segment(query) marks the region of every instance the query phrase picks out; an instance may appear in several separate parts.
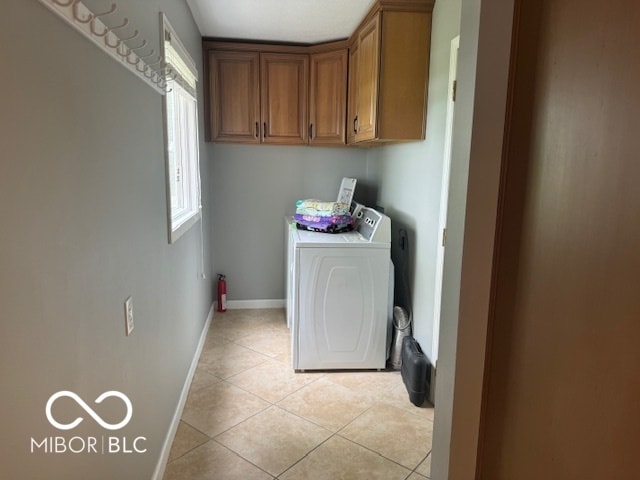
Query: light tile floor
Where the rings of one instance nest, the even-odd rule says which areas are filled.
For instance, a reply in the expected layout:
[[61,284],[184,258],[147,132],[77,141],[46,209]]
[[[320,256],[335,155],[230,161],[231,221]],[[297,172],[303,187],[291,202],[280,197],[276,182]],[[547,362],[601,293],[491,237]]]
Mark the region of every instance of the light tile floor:
[[410,402],[399,371],[348,371],[295,373],[290,365],[290,338],[283,309],[263,309],[259,310],[233,310],[215,314],[210,327],[173,445],[163,480],[397,480],[422,480],[430,478],[433,409],[429,404],[418,408]]

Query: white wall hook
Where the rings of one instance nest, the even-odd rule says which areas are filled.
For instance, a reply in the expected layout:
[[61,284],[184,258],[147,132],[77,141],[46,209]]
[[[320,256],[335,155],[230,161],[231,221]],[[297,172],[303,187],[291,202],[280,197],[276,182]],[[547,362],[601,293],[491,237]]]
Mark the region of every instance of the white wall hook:
[[125,17],[122,25],[116,26],[110,28],[111,31],[122,28],[126,27],[129,23],[129,22],[128,18]]
[[[105,45],[117,51],[117,49],[121,43],[122,42],[120,38],[114,35],[105,35],[104,37],[104,41]],[[115,40],[113,44],[110,42],[109,38],[115,38]]]
[[131,40],[135,39],[139,34],[139,31],[136,29],[133,34],[132,36],[123,38],[121,37],[120,36],[121,41],[125,42]]
[[73,3],[72,10],[74,19],[79,22],[85,24],[91,22],[95,15],[89,14],[84,18],[81,17],[78,11],[78,6],[81,2],[81,0],[74,0]]
[[151,49],[150,53],[146,55],[138,55],[140,59],[144,59],[143,60],[152,56],[155,52],[155,50],[153,49]]
[[147,42],[146,39],[143,39],[143,41],[141,45],[137,47],[131,47],[131,50],[134,51],[141,49],[147,46]]
[[128,54],[125,58],[128,63],[134,66],[136,66],[141,62],[140,58],[134,55],[134,61],[131,61],[130,58],[130,54]]
[[96,30],[95,25],[96,17],[94,16],[90,23],[90,30],[92,34],[98,37],[103,37],[110,31],[107,27],[103,25],[103,30],[101,33],[97,31]]
[[[156,49],[150,48],[150,52],[143,55],[138,55],[137,51],[147,48],[149,44],[146,39],[139,38],[140,32],[137,28],[128,37],[120,36],[116,31],[129,26],[129,19],[124,17],[121,24],[109,27],[102,22],[101,18],[115,13],[118,8],[116,3],[112,3],[108,10],[95,13],[84,4],[83,0],[38,0],[42,4],[61,18],[69,25],[81,33],[110,56],[150,86],[159,93],[165,94],[166,82],[159,86],[160,76],[146,60],[154,57]],[[130,47],[124,43],[137,39],[135,47]],[[161,55],[153,65],[161,64],[162,60]]]
[[115,3],[114,2],[111,6],[110,10],[105,12],[99,13],[94,13],[93,16],[94,19],[107,15],[114,13],[116,11],[117,7]]

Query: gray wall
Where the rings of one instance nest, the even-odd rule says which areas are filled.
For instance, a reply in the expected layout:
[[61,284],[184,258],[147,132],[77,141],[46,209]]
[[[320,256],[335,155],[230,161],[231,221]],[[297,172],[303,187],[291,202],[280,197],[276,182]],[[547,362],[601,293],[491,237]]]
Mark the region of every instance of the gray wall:
[[358,178],[355,200],[369,204],[376,197],[376,185],[368,179],[373,175],[367,170],[366,151],[355,148],[278,147],[274,146],[209,144],[212,173],[211,192],[213,208],[213,238],[217,272],[226,274],[228,284],[228,300],[283,300],[284,294],[284,216],[295,214],[295,201],[304,198],[335,199],[343,176]]
[[[201,280],[200,228],[194,228],[173,245],[168,245],[167,230],[161,96],[105,54],[37,1],[5,2],[0,20],[1,99],[0,118],[0,292],[0,382],[3,392],[0,413],[0,477],[19,479],[151,479],[212,299],[211,271],[206,267],[207,280]],[[29,453],[29,439],[66,434],[51,427],[45,417],[45,403],[54,392],[71,389],[113,423],[122,418],[122,405],[113,399],[98,407],[92,402],[106,390],[120,390],[132,400],[133,418],[116,436],[147,437],[145,454],[94,455]],[[200,58],[200,38],[185,2],[172,0],[118,0],[117,22],[125,15],[157,49],[159,35],[158,12],[163,9],[196,60]],[[56,417],[67,422],[81,415],[87,418],[72,433],[77,436],[108,435],[74,401],[61,399],[55,406]],[[130,337],[125,337],[123,301],[133,295],[135,329]],[[204,263],[211,266],[208,192],[205,188]],[[210,172],[203,152],[202,177],[206,183]],[[104,11],[106,2],[91,2]]]
[[[407,231],[409,240],[409,285],[411,293],[414,318],[414,335],[427,355],[432,358],[433,322],[436,257],[440,237],[439,226],[440,203],[445,132],[451,40],[459,34],[461,0],[436,1],[432,23],[429,93],[427,112],[427,133],[424,141],[373,149],[368,152],[368,162],[378,162],[380,191],[378,201],[392,219],[394,242],[398,237],[398,231],[401,227]],[[394,247],[394,258],[400,258],[396,249],[397,243]]]

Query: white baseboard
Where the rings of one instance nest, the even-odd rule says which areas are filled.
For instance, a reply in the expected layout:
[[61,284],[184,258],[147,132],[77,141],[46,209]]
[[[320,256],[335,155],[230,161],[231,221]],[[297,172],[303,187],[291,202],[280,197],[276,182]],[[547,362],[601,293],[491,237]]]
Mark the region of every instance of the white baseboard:
[[171,448],[177,431],[190,388],[199,360],[205,341],[207,333],[215,311],[216,304],[214,303],[211,307],[206,321],[200,336],[199,342],[193,357],[184,383],[182,389],[171,423],[161,450],[161,454],[151,480],[162,480],[164,475]]
[[239,300],[227,301],[227,309],[250,309],[273,308],[284,308],[286,303],[284,299],[263,299],[261,300]]

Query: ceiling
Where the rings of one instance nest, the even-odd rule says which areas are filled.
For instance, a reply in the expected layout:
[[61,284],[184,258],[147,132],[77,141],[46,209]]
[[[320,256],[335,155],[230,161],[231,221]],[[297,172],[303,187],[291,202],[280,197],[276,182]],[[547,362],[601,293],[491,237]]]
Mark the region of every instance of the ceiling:
[[274,42],[317,43],[347,38],[351,35],[376,0],[186,0],[189,6],[202,36],[249,40],[258,40]]

